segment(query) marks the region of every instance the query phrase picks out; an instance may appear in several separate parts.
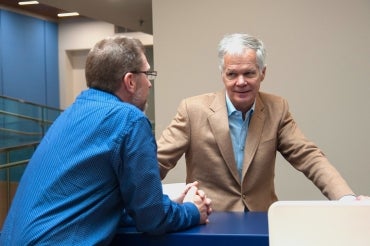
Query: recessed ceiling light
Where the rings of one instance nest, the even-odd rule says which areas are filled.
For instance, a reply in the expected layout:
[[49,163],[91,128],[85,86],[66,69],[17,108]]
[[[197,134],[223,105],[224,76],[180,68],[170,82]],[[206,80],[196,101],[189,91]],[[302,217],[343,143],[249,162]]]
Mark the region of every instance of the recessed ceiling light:
[[39,2],[37,1],[22,1],[17,3],[20,5],[28,5],[39,4]]
[[79,16],[79,13],[77,12],[70,12],[68,13],[60,13],[59,12],[58,17],[68,17],[75,16]]

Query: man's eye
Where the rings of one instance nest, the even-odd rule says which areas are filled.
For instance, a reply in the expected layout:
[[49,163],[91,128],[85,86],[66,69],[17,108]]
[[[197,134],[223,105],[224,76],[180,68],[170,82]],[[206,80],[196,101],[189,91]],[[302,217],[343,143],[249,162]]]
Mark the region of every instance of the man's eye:
[[254,71],[250,71],[252,72],[247,72],[242,75],[247,78],[252,78],[256,77],[256,74],[258,74]]
[[237,74],[235,73],[227,73],[226,76],[228,79],[233,79],[237,77]]

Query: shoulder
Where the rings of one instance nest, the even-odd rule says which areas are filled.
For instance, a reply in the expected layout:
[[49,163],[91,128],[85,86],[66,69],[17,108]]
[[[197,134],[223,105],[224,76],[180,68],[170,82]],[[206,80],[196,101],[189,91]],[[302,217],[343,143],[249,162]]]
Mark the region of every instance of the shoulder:
[[281,96],[275,94],[263,92],[259,92],[259,97],[264,101],[282,101],[287,100]]
[[265,106],[266,107],[284,107],[284,104],[286,107],[288,103],[287,101],[284,97],[269,93],[263,92],[259,92],[257,99],[257,104],[261,104]]
[[132,104],[120,101],[113,101],[106,104],[104,125],[108,125],[117,131],[130,132],[136,128],[140,128],[143,132],[145,128],[146,129],[151,131],[151,124],[148,118],[143,111],[138,108]]
[[255,110],[258,112],[264,112],[264,114],[271,115],[275,115],[275,116],[279,115],[281,116],[287,114],[289,111],[289,105],[287,100],[283,97],[274,94],[263,92],[259,92],[256,102]]
[[192,103],[198,103],[196,104],[203,103],[212,102],[216,99],[215,98],[219,97],[221,92],[209,92],[211,93],[206,93],[193,96],[184,99],[182,100],[189,104]]
[[190,108],[205,108],[207,109],[216,107],[217,108],[221,107],[219,106],[221,105],[226,106],[225,97],[225,92],[223,91],[217,91],[219,92],[214,92],[206,93],[186,98],[181,101],[180,106]]
[[178,108],[179,113],[180,112],[184,112],[185,111],[189,113],[202,113],[206,115],[215,111],[223,109],[226,109],[225,95],[225,91],[218,91],[220,92],[216,92],[206,93],[186,98],[182,100]]

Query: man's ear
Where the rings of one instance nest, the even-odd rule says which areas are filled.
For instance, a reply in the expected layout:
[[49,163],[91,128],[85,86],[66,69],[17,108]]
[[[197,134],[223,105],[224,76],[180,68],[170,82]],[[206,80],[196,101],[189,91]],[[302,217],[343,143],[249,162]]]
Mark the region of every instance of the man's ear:
[[262,82],[264,80],[266,72],[266,66],[265,66],[262,71],[261,76],[262,76],[261,81]]
[[136,84],[136,82],[134,80],[134,74],[132,73],[126,73],[124,77],[123,75],[122,82],[122,83],[125,88],[128,92],[133,93],[135,92]]

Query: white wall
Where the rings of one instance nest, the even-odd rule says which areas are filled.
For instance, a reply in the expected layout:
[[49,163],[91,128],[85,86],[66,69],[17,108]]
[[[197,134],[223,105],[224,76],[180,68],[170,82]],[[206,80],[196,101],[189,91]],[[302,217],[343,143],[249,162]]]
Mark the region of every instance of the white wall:
[[84,70],[86,55],[96,42],[105,37],[114,34],[114,25],[106,22],[94,21],[88,19],[81,21],[65,22],[59,24],[59,56],[60,90],[60,107],[64,109],[69,106],[80,92],[82,90],[86,88],[86,83]]
[[[223,87],[217,65],[217,45],[223,34],[237,32],[246,32],[262,38],[267,47],[267,76],[262,86],[261,90],[281,95],[289,100],[292,113],[302,130],[322,149],[355,191],[360,194],[370,194],[370,162],[367,155],[370,145],[370,80],[370,1],[362,0],[329,0],[325,1],[317,0],[231,0],[225,1],[203,0],[153,0],[154,64],[159,73],[155,83],[156,133],[157,137],[170,122],[181,99],[185,97],[217,90]],[[277,189],[280,199],[296,200],[301,199],[325,199],[317,189],[299,173],[279,157],[277,163]],[[185,173],[183,160],[169,175],[164,182],[184,182]]]
[[[60,104],[63,109],[69,106],[80,93],[82,90],[87,89],[85,75],[85,64],[87,55],[90,49],[94,46],[96,42],[115,33],[115,25],[105,22],[88,19],[68,21],[59,23],[59,54],[60,88]],[[125,35],[137,38],[147,47],[147,53],[148,61],[152,64],[152,56],[151,51],[153,43],[153,36],[139,32],[130,32]],[[153,108],[149,108],[147,113],[151,119],[154,118],[154,107]],[[153,101],[154,96],[150,96],[149,101]]]

